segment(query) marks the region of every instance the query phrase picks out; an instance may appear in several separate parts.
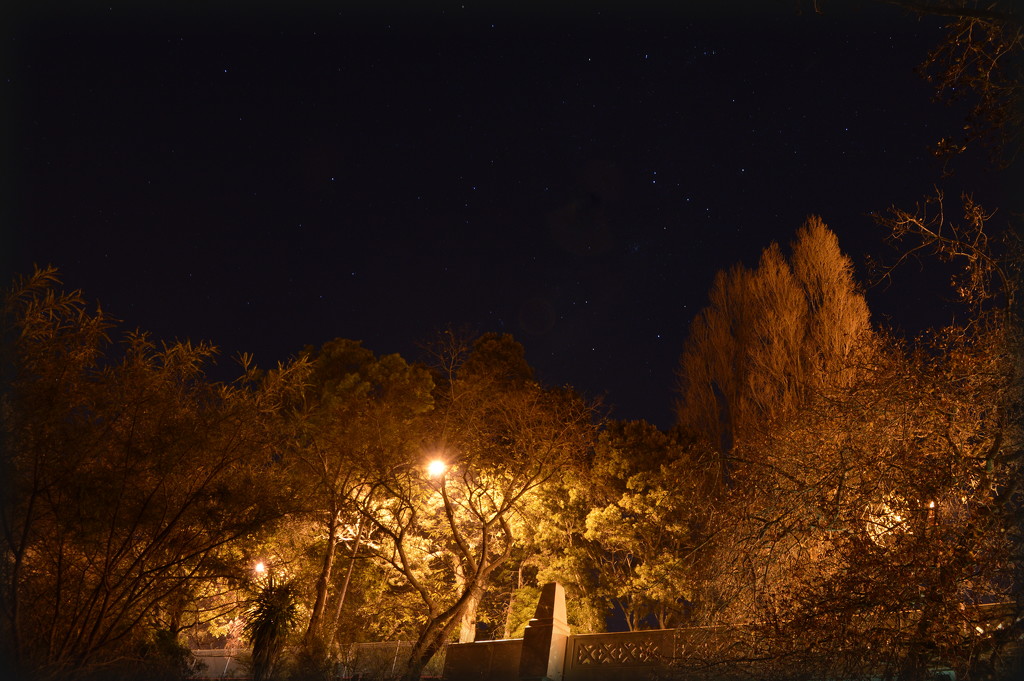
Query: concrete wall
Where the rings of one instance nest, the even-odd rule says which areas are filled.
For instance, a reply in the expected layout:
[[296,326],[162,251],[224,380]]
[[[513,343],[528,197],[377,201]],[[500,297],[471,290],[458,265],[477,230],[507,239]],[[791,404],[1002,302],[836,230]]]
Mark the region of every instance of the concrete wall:
[[443,678],[455,681],[518,681],[523,639],[509,639],[448,645],[444,667]]
[[[562,667],[555,673],[547,675],[551,680],[560,675],[561,681],[608,681],[637,680],[662,678],[673,663],[686,653],[694,633],[687,630],[653,630],[649,631],[571,635],[566,638]],[[522,678],[520,660],[522,639],[449,645],[442,679],[446,681],[518,681]]]

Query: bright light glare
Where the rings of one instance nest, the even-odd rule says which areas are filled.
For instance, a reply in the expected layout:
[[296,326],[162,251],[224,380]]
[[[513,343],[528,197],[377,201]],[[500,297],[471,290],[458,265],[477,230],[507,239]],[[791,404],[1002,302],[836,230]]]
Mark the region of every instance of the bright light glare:
[[264,563],[263,562],[259,562],[255,565],[254,569],[257,574],[261,574],[265,572],[266,568]]
[[429,462],[427,469],[428,476],[432,478],[434,477],[438,477],[444,474],[447,469],[447,466],[443,460],[436,459]]

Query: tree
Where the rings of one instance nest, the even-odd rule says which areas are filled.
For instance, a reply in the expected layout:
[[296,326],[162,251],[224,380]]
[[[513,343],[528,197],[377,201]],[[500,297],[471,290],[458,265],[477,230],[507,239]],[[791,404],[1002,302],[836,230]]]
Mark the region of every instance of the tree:
[[357,504],[372,505],[374,498],[356,499],[368,489],[369,469],[392,449],[408,449],[410,440],[417,442],[422,428],[418,423],[433,408],[432,378],[425,368],[408,364],[396,354],[378,357],[355,341],[337,339],[326,344],[315,353],[310,348],[305,353],[310,363],[307,387],[293,411],[290,425],[295,433],[291,449],[302,468],[301,480],[310,483],[303,486],[309,505],[308,510],[322,530],[323,540],[313,601],[304,639],[312,654],[322,655],[334,640],[338,623],[347,593],[347,575],[338,588],[333,609],[328,607],[336,554],[340,544],[349,547],[350,570],[365,534],[363,522],[359,519]]
[[252,667],[254,681],[265,681],[273,677],[274,671],[288,635],[297,622],[296,594],[292,584],[275,580],[271,575],[260,589],[246,615],[245,633],[252,647]]
[[737,440],[754,436],[804,403],[814,390],[825,383],[849,380],[844,364],[855,349],[871,339],[867,306],[855,283],[851,260],[840,252],[837,239],[820,219],[811,217],[797,233],[788,262],[776,244],[765,249],[755,271],[739,266],[717,274],[709,296],[710,302],[694,319],[680,360],[680,399],[676,412],[682,429],[719,447],[722,480],[730,479],[730,451]]
[[921,72],[935,88],[936,98],[950,102],[973,99],[960,139],[945,137],[939,140],[935,150],[936,155],[947,160],[966,151],[970,145],[979,142],[989,147],[996,162],[1005,166],[1012,162],[1019,151],[1024,120],[1024,74],[1020,58],[1024,49],[1024,24],[1011,2],[990,2],[983,6],[968,2],[932,2],[889,0],[920,15],[937,15],[951,18],[945,38],[930,52],[921,66]]
[[[993,162],[1003,167],[1009,166],[1019,153],[1024,127],[1024,65],[1020,58],[1024,52],[1024,28],[1019,5],[1012,0],[879,0],[884,4],[896,6],[919,17],[940,17],[948,20],[943,38],[925,57],[919,68],[921,74],[934,88],[936,100],[951,103],[966,102],[969,107],[962,130],[938,139],[934,151],[935,156],[948,162],[978,143],[989,148]],[[823,0],[813,0],[814,10],[820,13],[825,4]]]
[[666,434],[644,422],[610,423],[601,434],[593,463],[593,507],[587,515],[584,538],[591,542],[596,570],[610,605],[624,614],[630,631],[647,627],[668,628],[690,622],[697,597],[694,589],[705,523],[703,498],[713,491],[705,464],[695,447],[687,447],[678,439],[678,433]]
[[789,678],[802,672],[828,678],[886,677],[921,680],[935,664],[954,667],[958,678],[986,678],[1006,672],[1009,653],[1022,634],[1017,601],[1021,585],[1021,463],[1019,348],[1013,250],[998,250],[985,232],[985,211],[968,202],[967,218],[959,222],[896,210],[890,223],[896,236],[909,241],[908,254],[930,253],[959,264],[953,282],[970,312],[959,321],[908,343],[876,331],[875,341],[849,357],[845,382],[821,384],[794,412],[757,436],[737,443],[736,458],[744,462],[718,508],[715,587],[730,604],[726,619],[750,621],[748,643],[729,655],[711,649],[689,661],[690,666],[736,665],[763,678]]
[[[191,648],[237,648],[241,646],[245,611],[250,604],[252,593],[257,592],[268,573],[288,580],[296,593],[298,618],[303,618],[308,611],[303,609],[301,584],[316,580],[308,577],[310,572],[306,559],[308,548],[314,541],[315,531],[311,523],[289,504],[283,505],[281,516],[262,526],[242,540],[225,545],[217,557],[217,568],[209,579],[192,592],[181,594],[184,604],[180,617],[180,624]],[[283,473],[279,481],[289,498],[293,496],[287,477]],[[278,432],[284,432],[283,423],[279,423]]]
[[[440,347],[438,354],[434,418],[420,447],[388,450],[374,460],[374,478],[361,502],[361,511],[381,539],[376,554],[418,594],[426,611],[403,678],[416,679],[425,664],[462,623],[464,613],[473,611],[494,572],[508,561],[517,540],[515,517],[532,494],[590,446],[591,408],[568,390],[543,388],[534,381],[521,346],[510,337],[488,334],[477,339],[470,350],[454,341]],[[443,471],[428,472],[424,455],[432,452],[445,463]]]
[[279,511],[271,456],[275,440],[261,416],[274,408],[288,381],[288,368],[270,374],[259,385],[228,385],[207,381],[202,368],[214,353],[213,347],[182,342],[158,346],[142,333],[129,333],[118,348],[107,343],[115,324],[100,312],[89,313],[80,293],[60,291],[55,271],[49,268],[17,282],[4,301],[4,371],[10,379],[3,403],[5,493],[0,514],[3,554],[3,640],[17,671],[24,676],[58,678],[107,667],[116,661],[138,659],[155,615],[181,613],[180,598],[220,572],[219,553],[224,546],[256,530]]
[[931,665],[953,665],[959,678],[972,678],[990,666],[998,668],[1005,643],[1018,635],[1009,627],[997,632],[984,604],[1012,598],[1019,501],[1011,501],[1020,471],[1019,439],[1004,419],[1006,401],[1012,391],[1007,364],[1011,359],[998,345],[965,343],[963,337],[940,337],[926,352],[905,353],[897,345],[873,357],[871,367],[853,386],[841,391],[825,391],[757,446],[761,458],[746,470],[726,508],[728,524],[735,528],[730,545],[733,569],[719,576],[755,627],[772,670],[762,674],[786,676],[794,667],[837,678],[890,674],[903,679],[923,679]]
[[958,220],[947,215],[945,193],[936,187],[934,196],[928,196],[912,210],[891,206],[887,213],[876,216],[876,222],[888,231],[892,242],[902,249],[895,263],[872,262],[876,280],[887,280],[893,271],[910,261],[934,260],[955,265],[950,281],[951,286],[969,319],[1010,328],[1019,323],[1020,313],[1017,295],[1022,266],[1022,243],[1012,230],[1006,229],[1000,238],[992,238],[990,222],[996,212],[987,210],[967,193],[960,196],[962,217]]
[[510,609],[515,608],[518,612],[510,616],[509,633],[524,627],[532,616],[541,585],[555,580],[564,585],[567,596],[567,621],[573,630],[593,633],[606,630],[606,616],[614,606],[603,591],[599,568],[601,556],[599,546],[585,538],[587,517],[594,505],[594,493],[602,493],[601,474],[591,465],[592,455],[573,465],[538,491],[536,503],[527,510],[526,519],[531,530],[526,548],[531,554],[520,559],[519,570],[524,576],[510,602]]
[[[729,604],[733,621],[748,620],[730,654],[711,644],[688,662],[686,671],[727,675],[725,668],[762,678],[927,678],[932,665],[952,666],[958,678],[990,678],[1008,673],[1007,655],[1021,639],[1019,606],[991,602],[1019,600],[1021,547],[1019,317],[1014,288],[1020,265],[984,227],[991,215],[965,195],[963,222],[948,220],[939,191],[914,211],[895,209],[881,221],[904,246],[902,260],[932,254],[956,267],[952,283],[965,304],[959,321],[907,344],[880,331],[845,358],[842,379],[815,383],[782,417],[765,411],[761,428],[736,437],[734,476],[718,508],[715,587]],[[940,93],[977,95],[963,139],[943,138],[938,155],[960,154],[973,142],[987,138],[996,153],[1014,154],[1019,138],[1020,68],[1021,24],[1004,3],[892,1],[915,12],[953,17],[947,38],[925,65]],[[719,390],[719,423],[729,425],[729,402]]]

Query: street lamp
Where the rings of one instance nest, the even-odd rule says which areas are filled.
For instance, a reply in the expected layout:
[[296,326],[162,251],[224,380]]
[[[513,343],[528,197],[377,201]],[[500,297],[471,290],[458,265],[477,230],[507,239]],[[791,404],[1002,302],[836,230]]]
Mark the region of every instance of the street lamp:
[[442,476],[446,471],[448,467],[444,461],[439,459],[434,459],[428,463],[427,468],[428,477],[433,478]]

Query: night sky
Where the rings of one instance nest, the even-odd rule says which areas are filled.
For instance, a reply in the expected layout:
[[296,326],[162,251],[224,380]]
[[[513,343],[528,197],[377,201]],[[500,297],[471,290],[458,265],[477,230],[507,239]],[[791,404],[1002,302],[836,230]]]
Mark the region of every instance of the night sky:
[[[223,4],[199,12],[104,4],[72,13],[36,5],[14,12],[4,35],[5,267],[20,274],[49,262],[108,313],[161,339],[209,340],[221,347],[227,377],[235,354],[249,350],[265,367],[338,336],[357,339],[376,352],[418,357],[417,345],[447,326],[513,333],[545,384],[571,384],[591,397],[604,396],[614,416],[671,425],[676,365],[690,320],[704,304],[715,271],[741,261],[751,266],[770,241],[788,242],[808,214],[821,214],[862,271],[864,253],[889,254],[869,214],[895,203],[910,207],[941,178],[928,146],[961,128],[963,111],[937,104],[914,68],[942,36],[941,20],[921,20],[879,3],[822,3],[823,15],[806,2],[763,2],[760,9],[708,10],[714,4],[680,2],[686,9],[624,4],[560,10],[429,3],[414,11],[404,6],[325,2],[294,9]],[[868,291],[875,320],[911,331],[949,317],[927,277],[910,271],[893,289]],[[999,203],[1007,181],[965,161],[947,190],[968,187],[984,202]]]

